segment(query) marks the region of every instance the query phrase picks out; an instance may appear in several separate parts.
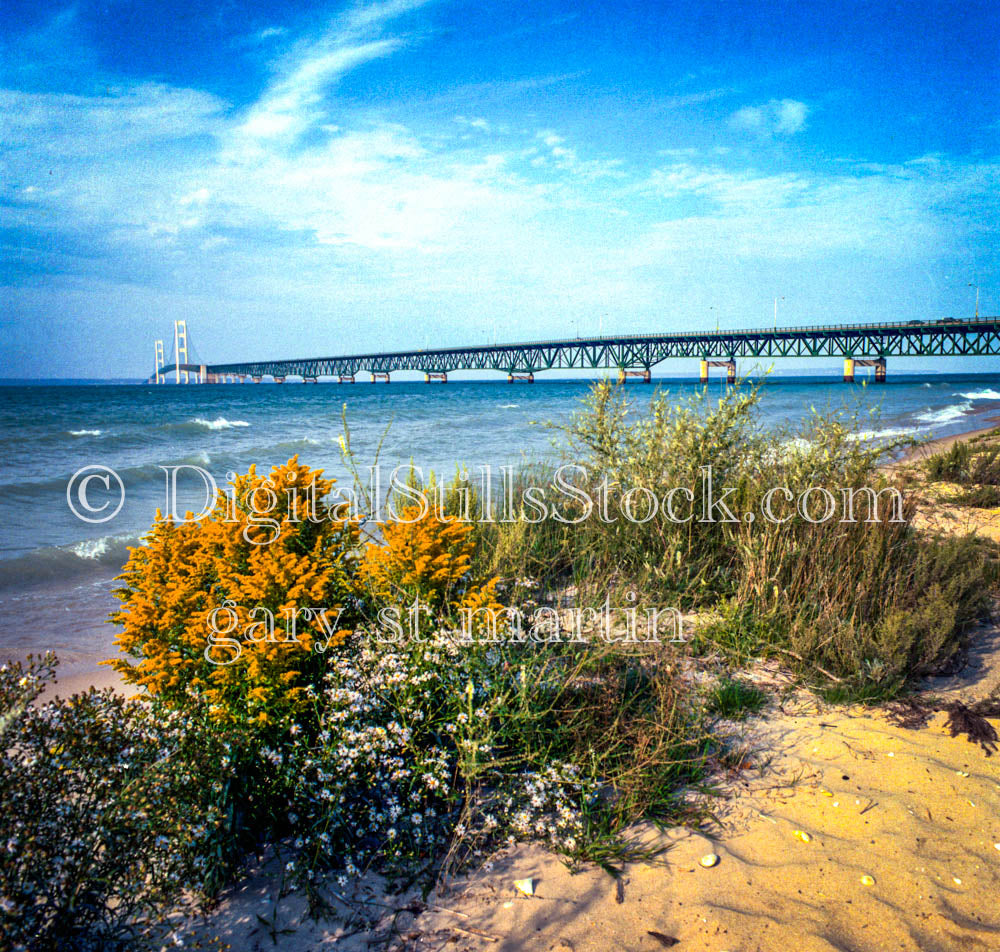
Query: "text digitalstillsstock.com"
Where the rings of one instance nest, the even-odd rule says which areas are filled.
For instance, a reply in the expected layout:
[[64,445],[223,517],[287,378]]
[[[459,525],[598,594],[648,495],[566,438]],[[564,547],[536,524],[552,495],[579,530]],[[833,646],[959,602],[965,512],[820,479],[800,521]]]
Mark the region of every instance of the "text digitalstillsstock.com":
[[[182,464],[158,467],[165,472],[164,516],[178,522],[202,520],[212,512],[221,496],[225,500],[223,520],[246,523],[244,534],[250,544],[265,545],[279,538],[281,521],[419,522],[430,515],[447,522],[523,522],[538,524],[550,519],[573,526],[595,518],[607,523],[622,521],[640,525],[659,518],[675,523],[753,523],[758,517],[779,526],[798,516],[809,523],[881,521],[886,511],[891,522],[905,522],[903,496],[897,488],[808,486],[795,492],[787,486],[770,487],[761,495],[759,510],[734,511],[736,488],[716,485],[712,465],[700,466],[696,487],[680,486],[660,491],[641,485],[626,487],[613,485],[605,478],[593,481],[582,464],[566,464],[555,469],[543,485],[523,485],[513,466],[479,466],[473,479],[466,470],[461,484],[451,487],[413,485],[413,477],[423,484],[423,471],[417,466],[396,466],[386,475],[378,465],[369,468],[369,481],[364,493],[340,487],[330,499],[319,498],[316,485],[277,484],[268,479],[238,497],[233,486],[237,474],[226,474],[230,482],[221,489],[212,475],[199,465]],[[76,471],[67,483],[66,498],[71,511],[82,521],[106,524],[122,510],[126,493],[124,482],[112,468],[93,464]],[[204,491],[204,503],[200,511],[179,515],[178,494],[182,479]],[[109,496],[96,506],[94,482]],[[250,531],[256,527],[269,530],[265,533]]]

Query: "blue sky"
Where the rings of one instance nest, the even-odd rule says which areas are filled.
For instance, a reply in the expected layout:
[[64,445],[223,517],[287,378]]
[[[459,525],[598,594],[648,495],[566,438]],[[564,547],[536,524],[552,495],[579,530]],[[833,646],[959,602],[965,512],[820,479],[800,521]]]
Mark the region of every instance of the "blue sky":
[[[978,283],[981,314],[1000,312],[1000,23],[994,2],[602,2],[394,0],[362,4],[82,2],[66,7],[7,0],[2,7],[3,293],[0,376],[143,376],[151,370],[152,341],[184,316],[200,358],[212,362],[598,333],[768,325],[778,296],[779,322],[788,325],[972,314]],[[999,369],[996,360],[965,369]]]

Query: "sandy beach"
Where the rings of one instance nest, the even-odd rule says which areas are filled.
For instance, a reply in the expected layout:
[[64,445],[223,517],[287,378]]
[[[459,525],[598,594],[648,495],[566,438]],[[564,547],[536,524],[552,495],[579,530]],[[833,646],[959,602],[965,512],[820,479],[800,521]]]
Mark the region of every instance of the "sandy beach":
[[[655,861],[627,865],[619,885],[606,871],[592,866],[575,873],[546,850],[530,844],[503,851],[489,865],[450,882],[423,901],[417,893],[389,897],[374,878],[365,880],[338,905],[341,913],[369,917],[368,927],[302,920],[303,900],[295,895],[278,900],[268,867],[230,891],[195,934],[204,939],[217,935],[234,949],[267,949],[272,944],[256,915],[262,911],[283,930],[277,948],[303,952],[335,940],[338,948],[443,949],[601,952],[613,948],[651,950],[668,947],[703,952],[767,952],[852,950],[862,952],[993,949],[1000,939],[1000,757],[948,731],[943,713],[918,730],[897,726],[879,709],[825,706],[796,691],[741,728],[734,725],[734,743],[747,745],[745,768],[734,775],[712,778],[719,791],[709,802],[716,819],[701,829],[636,827],[634,840],[661,853]],[[922,694],[967,704],[1000,692],[1000,627],[981,626],[961,672],[924,683]],[[513,883],[530,878],[534,894],[526,897]],[[710,853],[720,857],[716,865],[705,869],[700,860]]]
[[984,418],[988,421],[988,425],[980,426],[954,434],[929,440],[906,450],[899,461],[893,465],[897,466],[919,461],[932,455],[946,450],[956,443],[973,439],[991,432],[1000,426],[1000,416],[989,416]]

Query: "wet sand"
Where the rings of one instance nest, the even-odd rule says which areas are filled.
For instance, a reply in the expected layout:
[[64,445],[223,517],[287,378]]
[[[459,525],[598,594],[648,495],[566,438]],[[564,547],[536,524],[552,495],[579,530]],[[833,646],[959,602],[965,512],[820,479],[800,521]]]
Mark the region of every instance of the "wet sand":
[[968,440],[991,432],[1000,426],[1000,416],[986,417],[990,424],[967,431],[937,438],[908,449],[894,465],[900,465],[921,460],[946,450],[956,443]]

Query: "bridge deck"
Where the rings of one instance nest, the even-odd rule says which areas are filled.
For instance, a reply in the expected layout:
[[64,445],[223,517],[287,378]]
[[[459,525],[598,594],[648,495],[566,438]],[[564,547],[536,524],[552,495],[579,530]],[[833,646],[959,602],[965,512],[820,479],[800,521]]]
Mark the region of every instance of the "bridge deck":
[[[665,359],[679,357],[734,361],[738,358],[833,357],[864,359],[909,356],[1000,356],[1000,316],[965,319],[763,328],[748,330],[688,331],[579,338],[279,360],[266,360],[207,365],[182,364],[180,370],[203,371],[212,376],[284,377],[297,376],[312,379],[322,376],[351,377],[362,370],[377,374],[406,370],[440,374],[458,370],[491,370],[514,374],[529,374],[548,369],[587,369],[614,368],[645,371]],[[175,364],[160,369],[161,376],[176,370]]]

